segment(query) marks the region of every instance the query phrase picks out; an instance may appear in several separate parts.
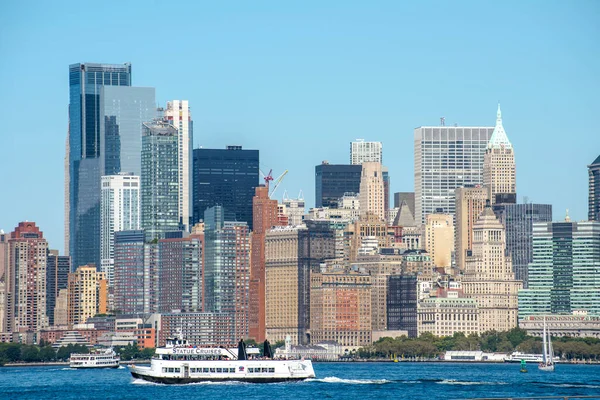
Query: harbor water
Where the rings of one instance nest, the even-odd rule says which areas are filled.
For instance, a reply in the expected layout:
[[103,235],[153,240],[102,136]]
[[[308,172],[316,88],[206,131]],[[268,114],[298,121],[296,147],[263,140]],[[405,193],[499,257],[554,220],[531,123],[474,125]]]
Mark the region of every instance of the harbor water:
[[61,400],[82,399],[169,399],[325,399],[405,399],[420,398],[443,399],[530,397],[537,396],[600,396],[600,365],[574,365],[558,364],[552,373],[538,371],[537,365],[527,365],[529,373],[519,373],[520,364],[426,363],[314,363],[317,379],[294,383],[260,384],[238,383],[201,383],[186,385],[161,385],[133,379],[126,368],[99,370],[77,370],[60,366],[26,367],[0,367],[0,399],[57,399]]

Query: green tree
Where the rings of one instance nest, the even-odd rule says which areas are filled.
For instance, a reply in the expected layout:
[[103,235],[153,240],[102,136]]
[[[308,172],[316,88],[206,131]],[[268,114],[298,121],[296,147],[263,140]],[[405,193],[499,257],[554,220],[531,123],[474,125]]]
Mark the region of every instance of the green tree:
[[40,349],[39,356],[41,361],[45,362],[54,361],[56,358],[56,352],[50,345],[43,347]]
[[26,345],[22,347],[21,356],[21,360],[25,361],[26,362],[37,362],[41,361],[39,353],[39,347],[32,345]]

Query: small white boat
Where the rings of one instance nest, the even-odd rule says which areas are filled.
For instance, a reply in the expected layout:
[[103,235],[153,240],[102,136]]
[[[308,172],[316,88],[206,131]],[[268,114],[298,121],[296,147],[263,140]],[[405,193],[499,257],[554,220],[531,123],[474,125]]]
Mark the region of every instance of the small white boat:
[[71,354],[70,359],[69,358],[71,368],[119,368],[120,356],[116,354],[112,348],[101,351],[96,351],[86,354]]
[[310,360],[299,360],[273,359],[273,354],[267,341],[265,341],[265,353],[262,358],[258,353],[258,349],[248,349],[256,352],[247,352],[244,343],[241,339],[237,349],[215,348],[202,348],[190,345],[185,339],[167,339],[165,348],[158,348],[150,366],[140,366],[130,365],[129,369],[133,377],[156,383],[171,384],[181,384],[210,381],[214,382],[231,381],[237,381],[257,383],[264,383],[298,381],[316,377]]
[[542,362],[540,362],[538,366],[539,370],[543,371],[550,372],[554,371],[554,357],[551,338],[550,332],[551,331],[547,330],[545,317],[544,316],[543,337],[543,358]]

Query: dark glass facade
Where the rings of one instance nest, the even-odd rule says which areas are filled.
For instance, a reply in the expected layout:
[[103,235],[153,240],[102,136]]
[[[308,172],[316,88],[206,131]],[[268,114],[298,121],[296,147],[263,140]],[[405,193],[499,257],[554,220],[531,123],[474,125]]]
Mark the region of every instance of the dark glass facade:
[[524,288],[528,288],[528,265],[533,259],[533,223],[540,222],[552,222],[552,205],[546,204],[494,204],[493,209],[496,216],[505,228],[506,234],[506,244],[508,253],[512,256],[513,269],[516,279],[523,281]]
[[315,207],[319,208],[324,207],[337,208],[338,200],[346,193],[359,193],[362,165],[338,165],[322,164],[315,167]]
[[48,251],[46,269],[46,313],[49,319],[49,324],[54,326],[54,309],[56,305],[56,299],[61,289],[67,289],[68,283],[68,275],[71,271],[71,260],[69,256],[60,256],[56,253]]
[[69,252],[72,259],[72,270],[82,265],[91,264],[99,265],[100,259],[100,176],[102,175],[100,159],[101,151],[101,91],[104,86],[131,86],[131,64],[115,65],[86,63],[69,65],[70,102],[69,107],[69,180],[68,184],[69,210]]
[[225,149],[193,149],[193,224],[197,223],[204,218],[204,213],[209,207],[219,206],[223,207],[225,220],[230,221],[246,222],[249,228],[252,229],[253,217],[252,218],[253,197],[255,193],[255,189],[259,184],[259,150],[244,150],[239,146],[229,146]]
[[598,156],[591,165],[588,166],[589,180],[589,195],[588,220],[593,221],[600,221],[600,156]]
[[388,330],[403,330],[408,331],[408,337],[417,337],[417,278],[413,275],[393,275],[388,277],[387,302],[387,320]]

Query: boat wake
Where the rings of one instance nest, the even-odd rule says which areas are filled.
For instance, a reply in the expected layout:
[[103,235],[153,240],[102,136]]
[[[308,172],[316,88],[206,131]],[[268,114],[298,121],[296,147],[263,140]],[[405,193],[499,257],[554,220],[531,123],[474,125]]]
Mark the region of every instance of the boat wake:
[[385,384],[393,382],[388,380],[382,379],[378,380],[360,379],[344,379],[336,377],[327,377],[320,379],[307,379],[306,382],[311,382],[332,383],[355,384]]
[[445,379],[443,380],[435,382],[438,384],[455,385],[506,385],[509,383],[503,382],[496,382],[478,381],[480,382],[474,381],[461,381],[453,379]]
[[77,370],[76,368],[64,367],[66,368],[61,368],[61,370],[66,371],[73,371]]
[[535,382],[533,383],[542,386],[550,387],[563,388],[576,388],[595,389],[599,389],[600,385],[594,385],[586,383],[579,383],[575,382],[571,383],[559,383],[539,382]]

